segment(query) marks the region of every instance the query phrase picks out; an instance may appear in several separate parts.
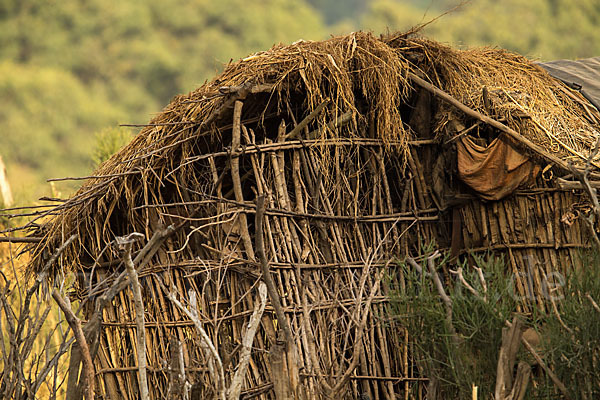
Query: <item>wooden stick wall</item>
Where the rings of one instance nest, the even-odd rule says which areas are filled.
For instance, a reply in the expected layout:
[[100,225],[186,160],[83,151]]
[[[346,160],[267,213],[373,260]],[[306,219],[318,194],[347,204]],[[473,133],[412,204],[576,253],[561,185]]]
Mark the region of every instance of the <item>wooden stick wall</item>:
[[[418,257],[421,245],[432,241],[449,246],[448,232],[452,231],[453,210],[438,210],[428,179],[429,160],[423,160],[421,155],[434,153],[431,140],[412,141],[406,170],[398,157],[377,138],[285,141],[286,126],[282,120],[276,138],[257,141],[255,132],[243,124],[240,105],[235,106],[230,150],[192,156],[181,163],[194,163],[196,174],[177,175],[172,204],[149,204],[137,210],[151,232],[160,221],[168,223],[189,219],[189,227],[172,240],[140,276],[146,302],[146,336],[149,379],[152,399],[169,397],[169,362],[176,342],[181,344],[186,373],[192,378],[192,395],[202,399],[214,394],[194,327],[166,298],[161,282],[186,300],[191,289],[198,294],[199,315],[218,350],[229,380],[237,363],[240,341],[256,300],[255,290],[262,274],[253,248],[255,203],[257,195],[266,195],[264,242],[271,269],[298,352],[296,356],[276,351],[281,339],[273,307],[268,305],[255,341],[242,398],[274,398],[274,383],[297,367],[296,395],[300,398],[357,398],[363,394],[372,399],[423,399],[427,378],[421,375],[411,357],[410,339],[398,321],[391,319],[387,308],[391,287],[401,287],[403,278],[397,262],[409,254]],[[492,249],[505,255],[515,277],[515,289],[524,296],[529,289],[543,309],[543,279],[578,263],[578,249],[585,245],[585,234],[577,220],[569,226],[562,217],[576,208],[579,198],[572,192],[543,190],[519,194],[498,202],[488,203],[474,200],[458,208],[464,254]],[[100,389],[110,398],[137,399],[134,306],[129,292],[125,290],[105,312],[102,338],[96,367]],[[109,269],[99,271],[98,281],[109,276]],[[521,311],[530,312],[531,303],[523,302]]]

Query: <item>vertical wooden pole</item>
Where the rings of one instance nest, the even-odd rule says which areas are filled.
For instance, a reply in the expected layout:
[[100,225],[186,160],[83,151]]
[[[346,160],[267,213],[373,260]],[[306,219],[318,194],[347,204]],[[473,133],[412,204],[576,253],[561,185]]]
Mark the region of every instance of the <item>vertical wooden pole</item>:
[[0,203],[5,207],[10,207],[13,203],[13,199],[11,190],[6,173],[6,168],[1,156],[0,157]]

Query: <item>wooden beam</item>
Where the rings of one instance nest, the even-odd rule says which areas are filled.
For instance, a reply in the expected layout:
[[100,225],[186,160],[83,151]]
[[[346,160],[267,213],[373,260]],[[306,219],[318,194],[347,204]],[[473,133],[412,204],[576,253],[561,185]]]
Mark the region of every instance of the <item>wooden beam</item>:
[[465,105],[444,91],[424,80],[412,73],[408,73],[409,77],[414,83],[427,90],[436,96],[454,106],[464,113],[485,123],[507,134],[512,139],[527,148],[531,150],[547,161],[559,167],[565,171],[571,171],[568,164],[558,157],[548,152],[538,145],[534,143],[511,128],[498,121],[491,118]]

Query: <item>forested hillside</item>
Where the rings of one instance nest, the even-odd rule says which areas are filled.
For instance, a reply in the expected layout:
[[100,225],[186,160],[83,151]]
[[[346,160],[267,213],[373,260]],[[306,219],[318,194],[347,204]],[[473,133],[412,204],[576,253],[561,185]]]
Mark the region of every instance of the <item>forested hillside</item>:
[[[29,202],[40,195],[50,194],[51,188],[45,181],[49,177],[84,175],[92,171],[98,132],[114,129],[121,123],[145,123],[176,94],[192,90],[214,75],[225,63],[280,42],[292,42],[299,39],[324,39],[330,35],[360,29],[378,32],[407,28],[427,21],[454,7],[457,1],[331,0],[268,0],[257,2],[238,0],[156,0],[134,1],[99,0],[5,0],[0,2],[0,154],[5,159],[11,184],[18,200]],[[587,57],[600,54],[596,28],[600,22],[600,3],[594,0],[569,1],[565,0],[474,0],[426,28],[425,33],[433,38],[461,45],[489,44],[504,47],[540,59]],[[73,187],[64,185],[57,188],[66,196]]]

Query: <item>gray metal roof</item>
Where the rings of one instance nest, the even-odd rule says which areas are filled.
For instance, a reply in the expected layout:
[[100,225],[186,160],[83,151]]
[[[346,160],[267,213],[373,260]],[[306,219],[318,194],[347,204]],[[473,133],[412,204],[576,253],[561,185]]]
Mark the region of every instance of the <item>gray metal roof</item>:
[[579,60],[561,60],[539,63],[545,69],[554,77],[562,81],[570,87],[579,90],[596,108],[600,110],[600,57],[595,57]]

